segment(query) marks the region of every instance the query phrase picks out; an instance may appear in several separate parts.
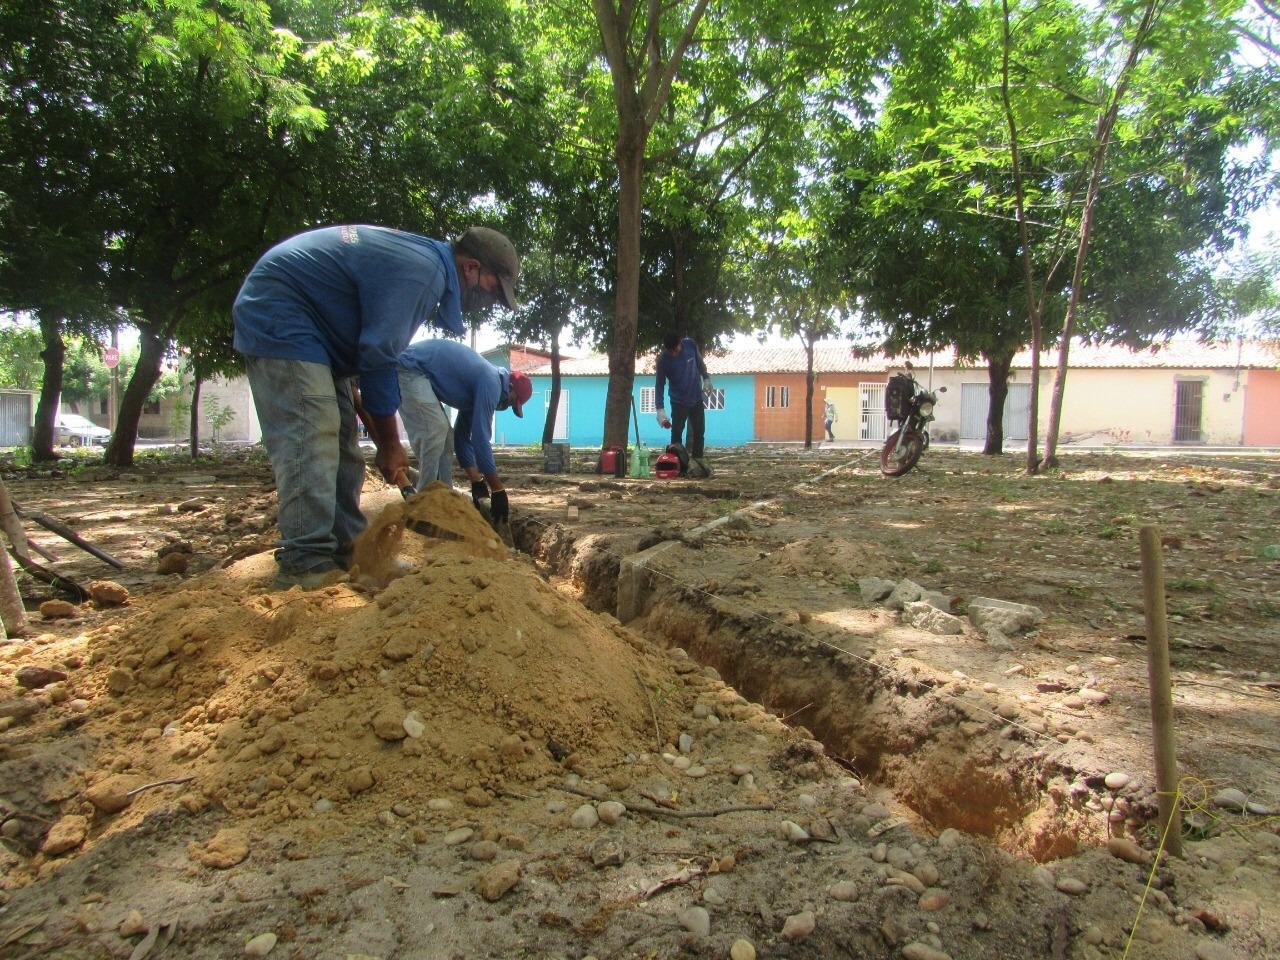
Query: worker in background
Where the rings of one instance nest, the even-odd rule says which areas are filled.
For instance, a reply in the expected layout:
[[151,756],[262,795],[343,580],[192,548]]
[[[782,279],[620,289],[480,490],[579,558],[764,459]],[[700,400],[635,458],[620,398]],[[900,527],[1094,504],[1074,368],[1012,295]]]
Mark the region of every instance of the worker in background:
[[320,228],[294,236],[267,251],[248,274],[234,303],[235,349],[245,356],[247,374],[279,494],[276,588],[298,585],[308,590],[332,581],[350,564],[353,541],[367,524],[358,506],[365,465],[358,443],[353,378],[359,379],[378,468],[389,482],[406,485],[409,465],[394,417],[401,403],[396,360],[420,325],[429,320],[460,337],[466,330],[461,313],[500,303],[514,309],[519,262],[511,242],[498,231],[472,226],[453,244],[385,227],[350,225]]
[[[689,337],[680,338],[676,333],[667,333],[656,362],[655,393],[656,417],[662,428],[671,428],[671,444],[682,444],[686,423],[688,427],[688,441],[685,445],[692,459],[700,461],[703,456],[705,428],[705,406],[704,391],[712,389],[712,381],[694,340]],[[672,415],[668,417],[664,401],[664,392],[669,385]]]
[[837,419],[837,411],[835,405],[831,399],[824,399],[824,416],[823,421],[826,434],[826,439],[830,442],[834,442],[835,439],[832,428]]
[[446,449],[450,423],[440,404],[448,405],[458,412],[453,428],[454,453],[471,482],[472,498],[478,509],[482,500],[490,499],[490,517],[495,524],[509,521],[509,497],[496,468],[492,446],[491,430],[495,411],[510,409],[520,418],[533,390],[527,374],[494,366],[466,345],[454,341],[437,339],[415,342],[399,355],[398,375],[402,399],[401,416],[421,467],[417,489],[440,477],[439,463]]

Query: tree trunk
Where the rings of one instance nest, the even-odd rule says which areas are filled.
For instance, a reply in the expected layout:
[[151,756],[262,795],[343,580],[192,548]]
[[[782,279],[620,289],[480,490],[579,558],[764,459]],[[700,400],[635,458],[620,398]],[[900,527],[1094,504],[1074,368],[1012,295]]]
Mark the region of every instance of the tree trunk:
[[814,370],[814,339],[805,337],[803,341],[805,347],[807,364],[806,373],[805,416],[805,450],[812,450],[813,416],[813,399],[815,383]]
[[1013,352],[987,357],[989,377],[989,406],[986,429],[986,438],[983,450],[984,455],[1000,456],[1003,452],[1003,415],[1005,402],[1008,394],[1008,380],[1013,358]]
[[553,330],[551,340],[551,386],[547,413],[543,431],[542,444],[546,446],[554,441],[554,430],[561,393],[559,338],[561,334],[561,326],[556,326]]
[[1029,418],[1025,470],[1028,475],[1038,474],[1041,461],[1038,452],[1039,435],[1038,430],[1039,402],[1038,394],[1040,381],[1040,355],[1043,345],[1043,331],[1040,313],[1038,307],[1032,312],[1032,340],[1031,347],[1032,353],[1030,377]]
[[190,415],[190,458],[194,461],[198,459],[199,452],[200,398],[202,382],[201,377],[193,374],[193,382]]
[[1075,263],[1053,385],[1045,442],[1045,465],[1051,469],[1059,466],[1056,454],[1068,366],[1070,344],[1083,286],[1083,271],[1088,255],[1098,195],[1101,187],[1103,170],[1114,124],[1137,62],[1146,46],[1146,41],[1162,6],[1158,0],[1146,0],[1145,10],[1131,41],[1127,59],[1119,74],[1107,110],[1100,116],[1095,137],[1092,167],[1083,204]]
[[61,317],[46,317],[43,313],[39,319],[44,345],[41,355],[44,365],[44,375],[35,416],[31,444],[33,459],[38,462],[56,460],[58,455],[54,452],[55,430],[64,376],[65,345],[61,335]]
[[140,327],[140,355],[121,402],[116,428],[108,445],[104,458],[104,464],[119,467],[132,466],[134,451],[142,410],[152,389],[159,380],[167,342],[148,327]]
[[610,376],[605,406],[604,445],[625,447],[627,443],[635,366],[640,264],[641,193],[644,143],[643,137],[628,139],[620,134],[617,155],[620,178],[619,221],[616,272],[616,306],[608,350]]

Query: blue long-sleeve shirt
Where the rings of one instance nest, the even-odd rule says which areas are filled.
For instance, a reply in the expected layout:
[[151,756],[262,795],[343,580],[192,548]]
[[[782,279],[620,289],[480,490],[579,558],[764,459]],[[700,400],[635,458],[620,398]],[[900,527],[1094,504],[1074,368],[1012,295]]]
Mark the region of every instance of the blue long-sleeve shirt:
[[694,340],[687,337],[682,340],[680,353],[673,357],[665,350],[660,351],[656,362],[655,397],[655,407],[665,409],[664,389],[668,384],[672,403],[684,406],[700,406],[703,402],[702,377],[708,376],[707,369]]
[[437,398],[458,412],[454,426],[455,452],[461,467],[475,467],[485,475],[497,474],[492,448],[491,427],[497,404],[508,395],[510,388],[510,371],[495,366],[464,344],[454,341],[435,339],[412,344],[399,355],[399,366],[427,377]]
[[234,303],[235,350],[247,355],[298,360],[326,364],[339,376],[359,375],[363,405],[374,416],[393,415],[401,404],[395,363],[418,327],[428,319],[461,336],[464,332],[455,263],[450,244],[411,233],[375,226],[356,225],[319,228],[293,236],[267,251],[248,274]]

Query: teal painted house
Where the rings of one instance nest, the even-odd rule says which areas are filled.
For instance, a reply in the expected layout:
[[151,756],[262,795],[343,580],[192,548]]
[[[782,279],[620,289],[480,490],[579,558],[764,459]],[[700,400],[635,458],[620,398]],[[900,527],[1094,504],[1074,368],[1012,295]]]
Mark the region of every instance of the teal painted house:
[[[554,439],[579,447],[599,447],[603,441],[603,421],[608,382],[607,358],[602,355],[561,361],[561,394]],[[708,397],[705,439],[707,447],[728,447],[750,443],[754,438],[754,377],[749,374],[717,374],[712,363],[713,391]],[[532,381],[533,393],[521,419],[508,410],[497,413],[493,440],[500,445],[540,445],[551,391],[550,364],[544,359],[535,366],[532,362],[523,368]],[[664,449],[671,435],[657,424],[654,403],[654,356],[639,359],[632,393],[644,446]],[[634,424],[628,438],[634,443]]]

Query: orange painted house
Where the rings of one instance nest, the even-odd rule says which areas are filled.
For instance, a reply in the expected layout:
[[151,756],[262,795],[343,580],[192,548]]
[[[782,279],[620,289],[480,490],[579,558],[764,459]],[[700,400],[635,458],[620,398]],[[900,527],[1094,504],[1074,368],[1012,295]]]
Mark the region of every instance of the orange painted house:
[[1243,444],[1247,446],[1280,446],[1280,370],[1255,368],[1247,370],[1243,439]]

